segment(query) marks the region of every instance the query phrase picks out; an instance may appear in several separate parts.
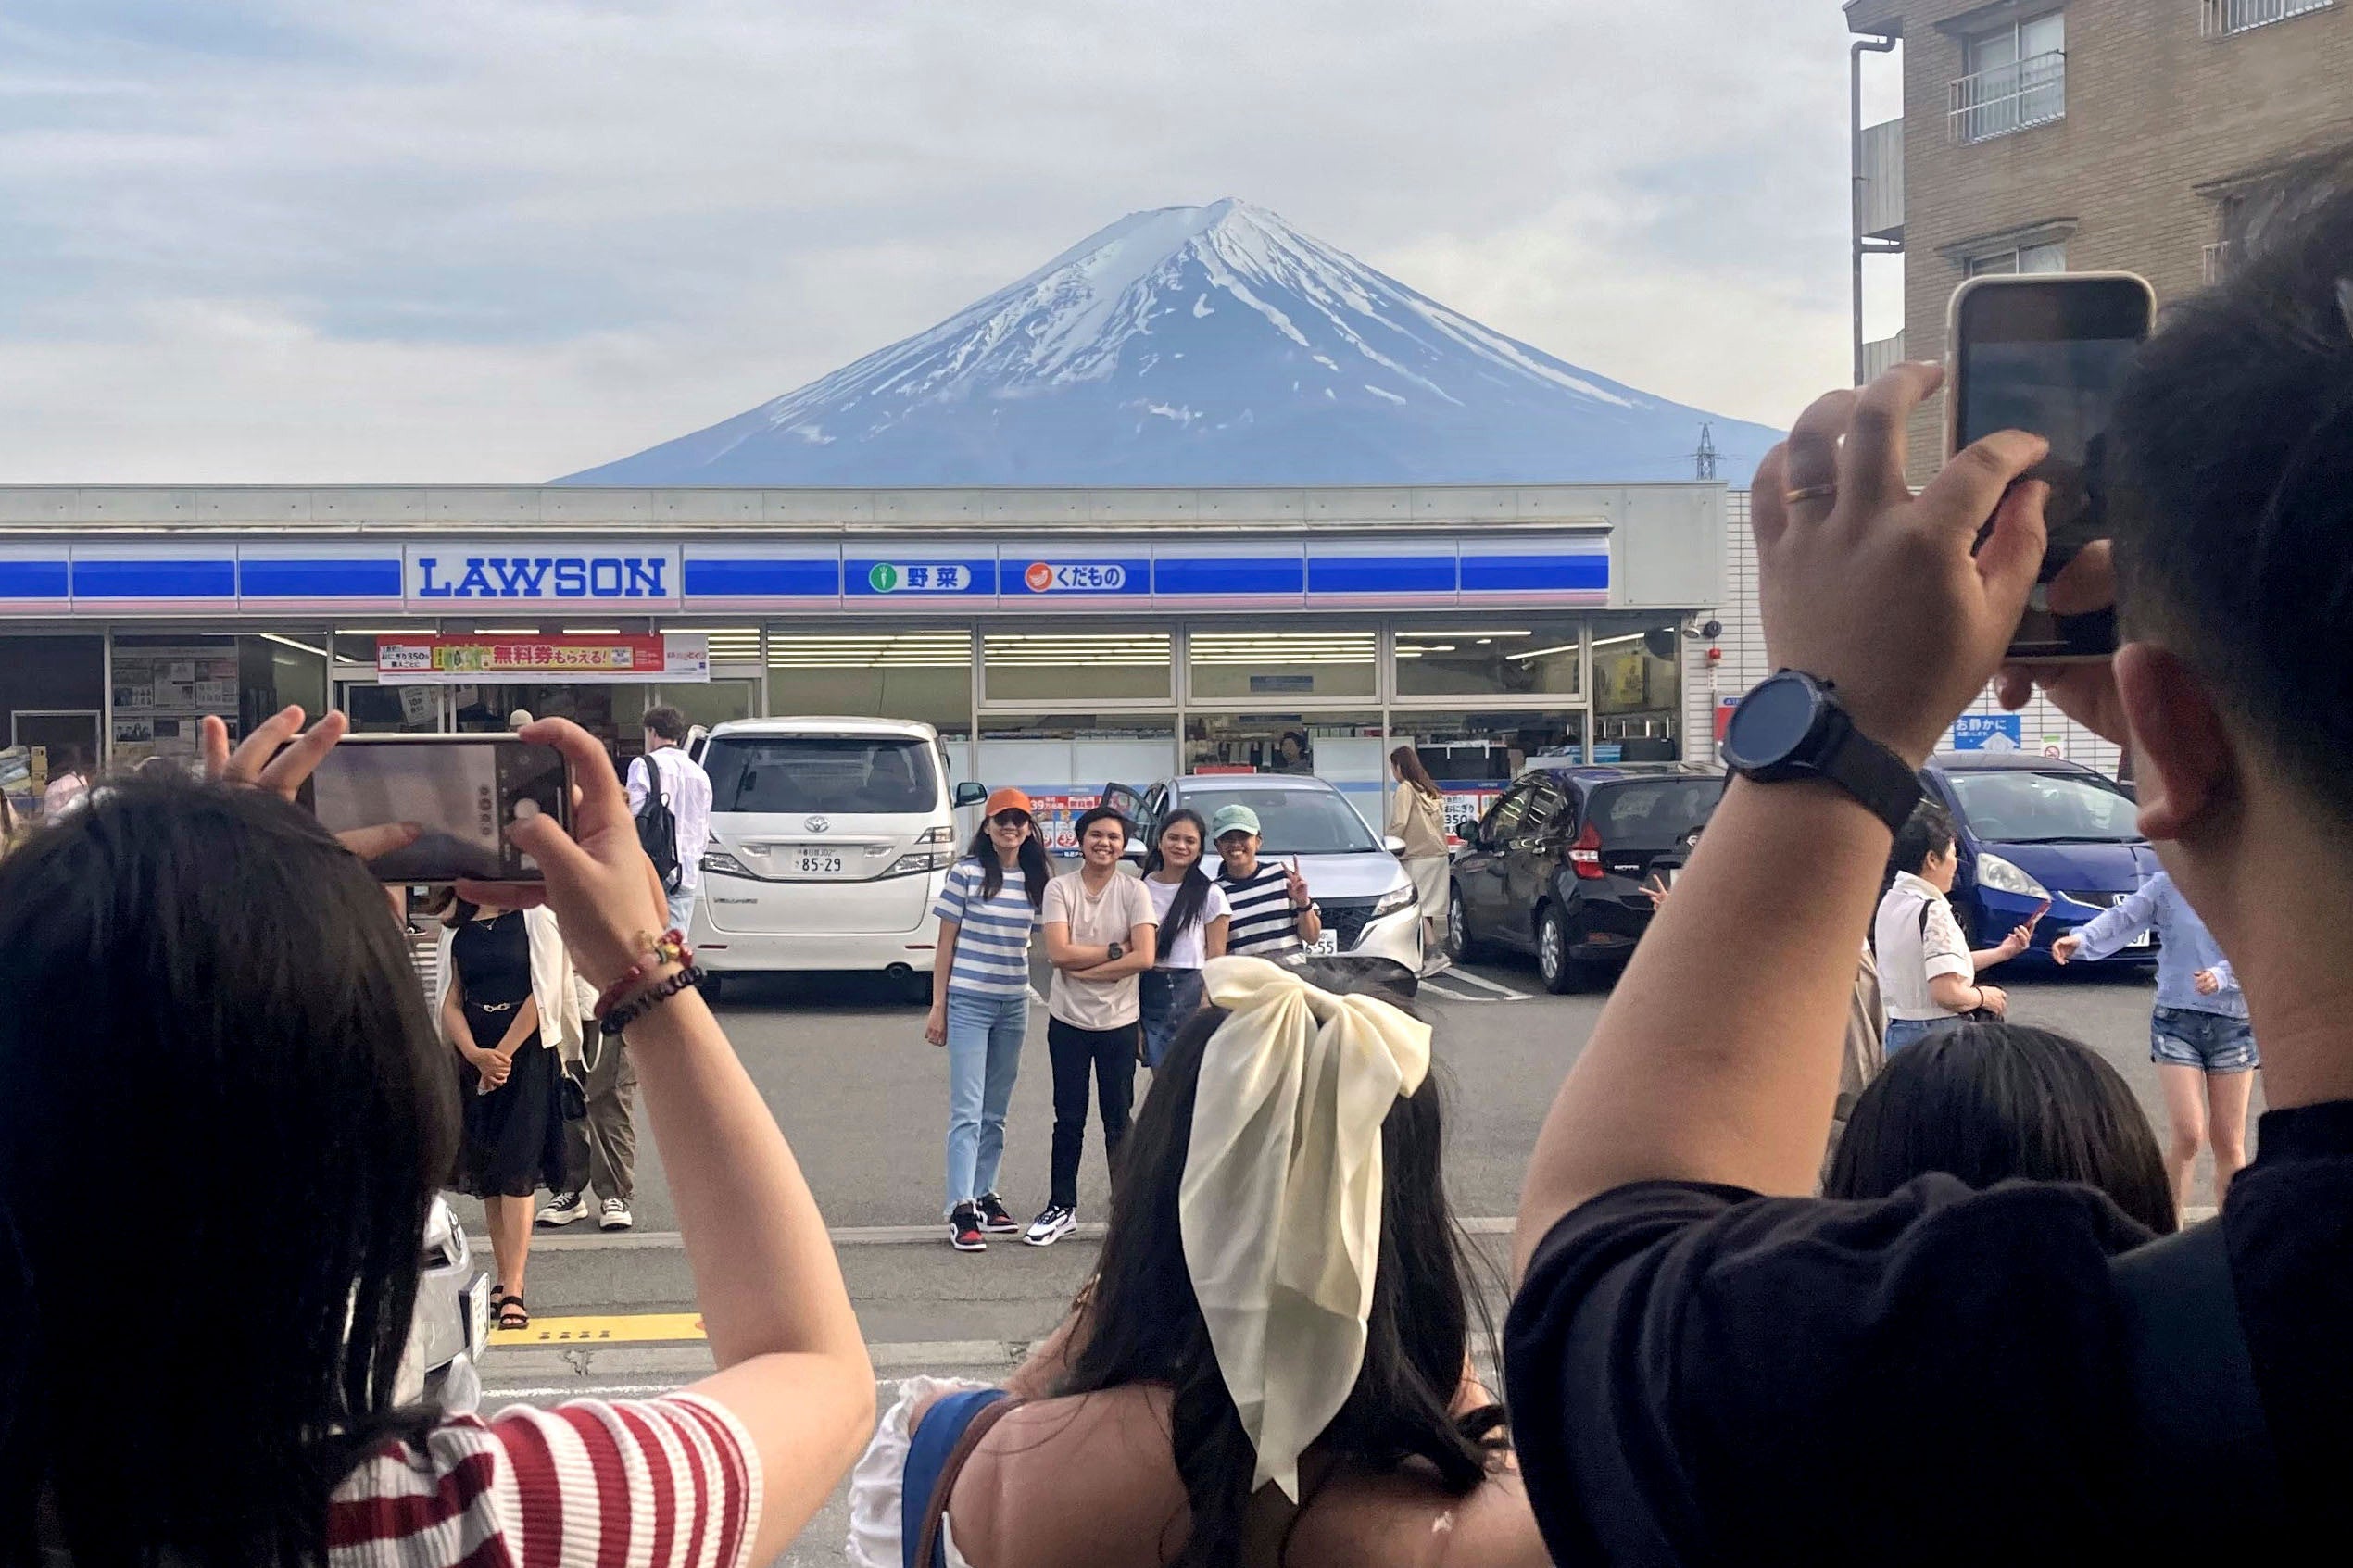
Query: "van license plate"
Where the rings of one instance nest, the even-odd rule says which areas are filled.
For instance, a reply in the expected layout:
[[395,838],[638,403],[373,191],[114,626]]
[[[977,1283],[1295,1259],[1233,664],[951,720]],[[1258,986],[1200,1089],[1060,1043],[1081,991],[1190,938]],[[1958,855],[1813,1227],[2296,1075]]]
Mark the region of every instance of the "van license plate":
[[798,858],[798,872],[805,875],[840,873],[844,868],[844,860],[840,855],[802,851]]

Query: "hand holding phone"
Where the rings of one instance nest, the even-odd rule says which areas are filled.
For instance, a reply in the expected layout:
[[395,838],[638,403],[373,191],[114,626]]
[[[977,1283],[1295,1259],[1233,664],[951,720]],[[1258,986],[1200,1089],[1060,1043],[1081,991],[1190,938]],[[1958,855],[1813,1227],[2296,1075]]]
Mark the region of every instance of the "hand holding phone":
[[330,830],[345,835],[380,832],[384,823],[413,824],[415,831],[368,859],[378,879],[388,884],[444,885],[466,879],[511,883],[539,881],[540,869],[509,834],[513,825],[542,814],[567,827],[572,816],[565,759],[551,746],[509,734],[349,736],[319,756],[298,796]]

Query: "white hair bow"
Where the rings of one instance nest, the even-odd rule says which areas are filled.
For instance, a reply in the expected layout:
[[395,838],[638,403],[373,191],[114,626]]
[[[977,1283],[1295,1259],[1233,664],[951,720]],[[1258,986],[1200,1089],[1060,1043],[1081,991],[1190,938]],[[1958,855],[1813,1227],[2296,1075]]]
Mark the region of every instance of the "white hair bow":
[[1382,1124],[1396,1099],[1416,1093],[1428,1073],[1430,1029],[1385,1001],[1324,992],[1287,968],[1256,958],[1227,956],[1203,966],[1207,997],[1230,1013],[1204,1047],[1178,1204],[1187,1266],[1223,1377],[1258,1456],[1252,1489],[1273,1481],[1296,1501],[1298,1459],[1346,1401],[1362,1367],[1380,1238],[1383,1193]]

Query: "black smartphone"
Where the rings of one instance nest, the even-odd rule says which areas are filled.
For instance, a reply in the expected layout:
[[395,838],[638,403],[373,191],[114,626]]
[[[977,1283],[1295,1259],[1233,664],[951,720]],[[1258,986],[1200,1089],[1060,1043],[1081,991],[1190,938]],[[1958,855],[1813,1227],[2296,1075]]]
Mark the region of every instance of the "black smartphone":
[[2129,273],[1987,275],[1969,280],[1953,295],[1948,313],[1947,455],[2002,429],[2022,429],[2050,441],[2049,456],[2029,475],[2052,486],[2045,512],[2050,540],[2037,587],[2007,652],[2013,660],[2089,659],[2108,657],[2118,645],[2114,613],[2057,616],[2048,608],[2045,588],[2086,544],[2107,536],[2105,453],[2107,429],[2118,388],[2154,321],[2156,296],[2145,280]]
[[329,830],[338,834],[384,823],[414,822],[422,830],[415,843],[370,862],[377,880],[391,884],[447,884],[461,878],[505,882],[540,881],[538,866],[515,847],[505,830],[514,822],[544,812],[571,831],[572,794],[563,756],[552,746],[527,743],[511,734],[348,735],[326,755],[297,797]]

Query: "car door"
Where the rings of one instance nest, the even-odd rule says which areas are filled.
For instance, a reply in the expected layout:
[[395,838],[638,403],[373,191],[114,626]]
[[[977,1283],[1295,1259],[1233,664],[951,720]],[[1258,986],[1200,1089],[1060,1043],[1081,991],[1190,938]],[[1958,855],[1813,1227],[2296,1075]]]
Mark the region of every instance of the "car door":
[[1511,838],[1505,857],[1504,897],[1510,915],[1525,940],[1533,941],[1535,906],[1545,897],[1574,824],[1575,812],[1566,791],[1553,780],[1540,779],[1531,783],[1527,808]]
[[1464,899],[1468,935],[1475,940],[1495,940],[1527,945],[1526,931],[1513,925],[1506,888],[1507,864],[1512,839],[1528,809],[1533,784],[1524,782],[1508,788],[1479,822],[1477,841],[1456,859],[1455,881]]

